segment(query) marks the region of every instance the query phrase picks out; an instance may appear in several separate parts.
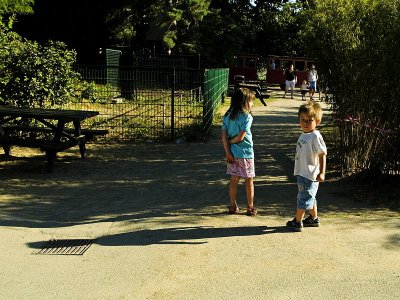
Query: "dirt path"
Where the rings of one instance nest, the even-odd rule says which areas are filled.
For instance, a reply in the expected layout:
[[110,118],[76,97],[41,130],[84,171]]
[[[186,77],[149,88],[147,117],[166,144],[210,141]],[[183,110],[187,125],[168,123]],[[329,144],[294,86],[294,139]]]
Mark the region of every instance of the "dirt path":
[[[283,226],[294,215],[296,188],[292,174],[294,144],[299,134],[296,113],[301,100],[281,99],[270,103],[268,107],[257,106],[254,110],[255,121],[253,128],[256,156],[255,202],[260,214],[254,218],[243,215],[226,215],[228,179],[225,174],[223,149],[217,133],[208,143],[190,144],[89,146],[89,157],[85,160],[78,159],[78,151],[71,151],[61,155],[54,173],[50,175],[42,172],[43,157],[36,158],[32,154],[16,149],[14,159],[0,162],[0,254],[0,299],[145,299],[400,299],[400,215],[383,209],[373,208],[362,202],[356,202],[349,187],[330,181],[321,185],[318,197],[322,224],[320,228],[307,228],[303,233],[292,233]],[[73,239],[92,238],[97,240],[83,256],[31,255],[51,238],[58,239]],[[240,185],[239,205],[245,206],[244,186]]]

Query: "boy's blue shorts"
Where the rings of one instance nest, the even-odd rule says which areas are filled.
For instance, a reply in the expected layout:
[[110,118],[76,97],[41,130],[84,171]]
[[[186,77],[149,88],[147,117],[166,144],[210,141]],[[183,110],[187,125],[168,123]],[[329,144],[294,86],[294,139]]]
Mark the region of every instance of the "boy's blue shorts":
[[309,89],[317,90],[316,89],[316,81],[310,81],[309,84]]
[[301,176],[297,176],[298,191],[297,196],[297,209],[301,209],[306,210],[312,209],[314,205],[316,202],[316,196],[318,189],[319,185],[319,181],[313,181]]

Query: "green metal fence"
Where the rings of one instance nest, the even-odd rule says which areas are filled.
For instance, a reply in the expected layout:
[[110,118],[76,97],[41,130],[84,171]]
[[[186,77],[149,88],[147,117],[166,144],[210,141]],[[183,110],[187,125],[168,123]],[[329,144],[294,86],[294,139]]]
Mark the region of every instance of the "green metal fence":
[[119,78],[118,69],[118,68],[120,64],[120,58],[122,54],[122,52],[118,50],[108,49],[106,49],[106,65],[114,68],[107,68],[107,83],[113,85],[113,86],[117,86]]
[[213,122],[215,112],[218,106],[223,100],[226,95],[227,95],[228,87],[229,72],[228,69],[206,69],[204,72],[204,92],[203,115],[203,129],[206,135],[207,134]]
[[[106,138],[114,138],[118,140],[174,140],[183,136],[188,140],[200,140],[205,139],[211,127],[215,110],[227,92],[228,84],[228,69],[187,69],[165,68],[101,66],[78,66],[77,69],[85,83],[76,89],[77,102],[69,104],[69,108],[99,111],[99,115],[84,126],[101,129],[108,129],[110,133]],[[118,84],[110,84],[108,74],[118,74]]]

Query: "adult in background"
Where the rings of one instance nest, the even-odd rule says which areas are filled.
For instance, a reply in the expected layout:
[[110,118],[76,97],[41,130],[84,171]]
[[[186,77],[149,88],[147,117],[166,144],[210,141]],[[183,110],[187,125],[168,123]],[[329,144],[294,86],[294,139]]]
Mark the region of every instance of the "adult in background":
[[283,75],[284,73],[285,79],[285,92],[283,97],[285,98],[286,96],[286,94],[290,87],[291,91],[291,97],[293,100],[293,95],[296,82],[297,82],[297,78],[296,73],[295,73],[293,64],[292,64],[288,67],[290,68],[285,69]]
[[275,70],[276,66],[274,59],[272,59],[270,64],[270,68],[271,70]]
[[308,74],[309,90],[310,100],[314,100],[313,96],[314,96],[315,91],[317,90],[317,86],[318,74],[316,68],[314,64],[312,64],[310,69],[308,70]]

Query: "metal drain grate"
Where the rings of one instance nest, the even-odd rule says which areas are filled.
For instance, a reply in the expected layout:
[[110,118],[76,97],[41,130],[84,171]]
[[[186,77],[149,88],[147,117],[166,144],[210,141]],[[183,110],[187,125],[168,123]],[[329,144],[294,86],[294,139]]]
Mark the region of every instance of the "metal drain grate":
[[41,249],[37,251],[33,252],[33,254],[52,255],[83,255],[88,249],[97,239],[53,239],[48,241],[46,245]]

